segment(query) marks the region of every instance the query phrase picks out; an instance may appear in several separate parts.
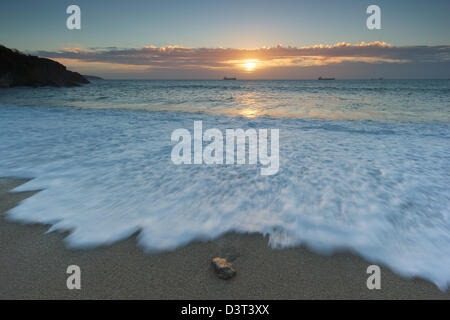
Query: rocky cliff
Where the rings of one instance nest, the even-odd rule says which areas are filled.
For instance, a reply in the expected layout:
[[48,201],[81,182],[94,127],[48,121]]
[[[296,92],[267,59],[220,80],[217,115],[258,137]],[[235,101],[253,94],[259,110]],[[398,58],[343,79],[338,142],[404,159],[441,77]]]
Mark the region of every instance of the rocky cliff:
[[77,86],[84,83],[90,83],[87,79],[78,73],[67,70],[65,66],[55,61],[48,59],[24,54],[16,50],[12,50],[0,45],[0,87],[30,86],[35,87],[44,86],[67,87]]

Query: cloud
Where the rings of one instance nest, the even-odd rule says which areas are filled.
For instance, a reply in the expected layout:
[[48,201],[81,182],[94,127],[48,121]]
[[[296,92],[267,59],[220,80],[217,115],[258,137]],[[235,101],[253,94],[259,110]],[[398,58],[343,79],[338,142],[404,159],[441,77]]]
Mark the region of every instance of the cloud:
[[387,63],[432,62],[450,61],[450,46],[392,46],[384,42],[377,42],[354,44],[344,42],[332,45],[319,45],[304,47],[281,46],[252,49],[218,48],[191,48],[176,46],[157,47],[153,46],[146,46],[136,49],[104,48],[91,48],[84,50],[80,48],[66,48],[60,51],[39,51],[34,53],[42,56],[57,59],[69,59],[87,63],[102,63],[132,66],[145,66],[152,69],[220,69],[239,68],[247,60],[251,59],[257,61],[258,67],[320,66],[345,62]]
[[[266,47],[251,49],[227,48],[193,48],[178,46],[168,46],[164,47],[146,46],[140,48],[98,47],[82,48],[78,47],[66,48],[55,51],[39,51],[30,53],[59,61],[70,69],[85,74],[97,74],[107,78],[160,79],[219,79],[225,75],[232,75],[244,79],[285,79],[314,78],[321,75],[327,75],[341,78],[376,77],[448,77],[447,67],[450,63],[450,45],[430,46],[393,46],[384,42],[376,42],[353,44],[345,42],[329,45],[319,45],[300,47],[284,46]],[[248,61],[254,62],[254,67],[248,68]],[[429,70],[434,70],[431,75]]]

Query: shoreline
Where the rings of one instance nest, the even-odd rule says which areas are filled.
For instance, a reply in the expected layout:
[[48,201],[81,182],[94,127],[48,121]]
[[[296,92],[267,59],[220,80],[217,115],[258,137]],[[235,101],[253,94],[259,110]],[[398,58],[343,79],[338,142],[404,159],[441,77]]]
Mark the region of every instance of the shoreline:
[[[8,193],[10,190],[26,182],[27,179],[0,178],[0,299],[443,299],[450,300],[450,289],[443,293],[433,284],[420,278],[406,279],[381,266],[381,290],[369,290],[366,286],[367,274],[366,269],[371,264],[355,254],[347,252],[337,252],[329,256],[319,255],[302,246],[293,248],[273,249],[268,246],[268,239],[259,234],[245,234],[229,233],[215,240],[196,241],[172,251],[159,253],[146,253],[137,245],[136,235],[114,244],[93,249],[67,249],[63,240],[67,234],[58,232],[46,233],[49,226],[36,224],[24,224],[7,221],[3,214],[38,191]],[[218,256],[231,260],[238,274],[230,280],[219,280],[212,270],[211,259]],[[73,263],[81,268],[81,290],[68,290],[66,286],[66,268]]]

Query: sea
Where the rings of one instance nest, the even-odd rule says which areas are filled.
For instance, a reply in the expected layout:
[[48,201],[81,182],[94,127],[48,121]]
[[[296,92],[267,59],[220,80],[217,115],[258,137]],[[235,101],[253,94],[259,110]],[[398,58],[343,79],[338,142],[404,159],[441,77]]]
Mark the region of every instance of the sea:
[[[372,263],[383,265],[406,277],[420,277],[433,282],[445,291],[450,283],[450,80],[380,80],[289,81],[159,80],[95,80],[89,84],[73,88],[22,88],[0,89],[0,176],[33,179],[13,191],[42,190],[7,212],[6,219],[19,222],[50,224],[49,232],[59,230],[71,232],[65,240],[68,247],[89,248],[112,244],[138,232],[138,245],[148,252],[172,250],[196,240],[214,239],[228,232],[264,234],[274,250],[303,245],[322,255],[344,250],[358,254]],[[171,159],[173,130],[183,128],[193,132],[194,122],[202,120],[203,129],[279,129],[279,171],[272,175],[260,175],[259,164],[174,164]]]

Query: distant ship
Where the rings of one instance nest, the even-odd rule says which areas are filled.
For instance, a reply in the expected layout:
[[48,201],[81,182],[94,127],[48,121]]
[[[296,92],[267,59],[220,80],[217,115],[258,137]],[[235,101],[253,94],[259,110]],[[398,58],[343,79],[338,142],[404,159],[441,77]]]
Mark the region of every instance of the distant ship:
[[223,80],[237,80],[236,77],[224,77]]
[[318,80],[335,80],[335,78],[327,78],[319,77]]

